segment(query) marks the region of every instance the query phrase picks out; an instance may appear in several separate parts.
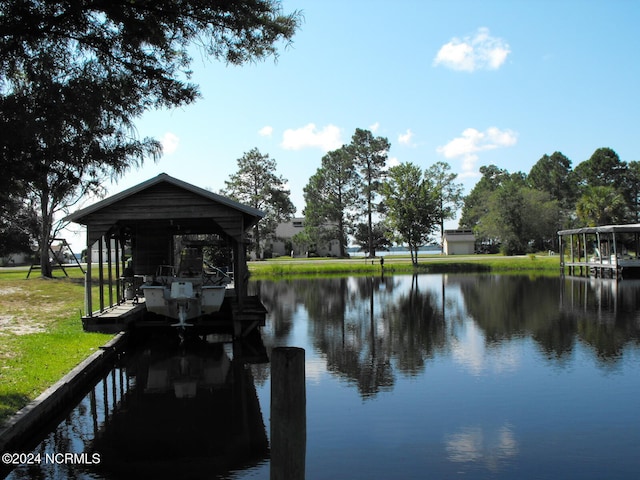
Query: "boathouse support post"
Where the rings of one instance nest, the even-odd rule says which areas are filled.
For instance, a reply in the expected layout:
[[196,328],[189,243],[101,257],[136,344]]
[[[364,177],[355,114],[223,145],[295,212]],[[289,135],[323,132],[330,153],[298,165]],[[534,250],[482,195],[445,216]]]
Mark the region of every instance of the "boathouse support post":
[[[579,263],[581,263],[582,253],[582,246],[581,239],[580,235],[576,235],[577,249],[578,264]],[[580,275],[582,275],[583,271],[583,267],[581,264],[579,267]],[[572,236],[573,238],[573,233]]]
[[247,245],[244,236],[242,236],[234,241],[234,286],[237,302],[240,309],[243,307],[247,293],[248,272],[246,251]]
[[599,256],[599,261],[600,265],[599,272],[599,276],[602,277],[603,275],[604,265],[603,258],[602,241],[601,236],[599,232],[596,232],[598,248]]
[[[560,258],[560,272],[562,276],[564,273],[564,260],[563,239],[562,235],[558,235],[559,248]],[[573,253],[573,248],[571,245],[571,253]],[[444,292],[444,287],[443,290]]]
[[[573,238],[569,237],[569,244],[567,252],[564,251],[567,246],[563,236],[558,234],[558,249],[560,256],[560,264],[561,272],[564,273],[565,271],[565,252],[566,254],[568,263],[571,264],[573,257],[573,250],[572,239]],[[569,265],[569,273],[571,274],[572,271]]]
[[273,349],[271,361],[271,455],[270,480],[303,480],[305,476],[306,436],[306,401],[305,378],[305,349],[294,347],[278,347]]
[[108,280],[108,291],[109,307],[112,307],[114,305],[113,296],[113,274],[112,269],[113,265],[112,262],[111,248],[113,243],[112,236],[108,234],[105,239],[107,250],[107,260],[108,272],[107,276]]
[[581,249],[578,253],[578,258],[581,263],[580,268],[580,274],[582,275],[584,269],[585,274],[588,275],[589,269],[587,263],[588,262],[587,249],[586,237],[583,235],[580,241],[580,235],[578,241]]
[[120,295],[121,289],[121,282],[120,277],[121,279],[120,268],[120,249],[119,251],[120,242],[118,237],[114,237],[114,246],[115,272],[116,294],[116,304],[120,304],[123,297]]
[[103,312],[105,310],[104,297],[104,276],[103,253],[103,235],[98,240],[98,267],[99,289],[99,296],[100,312]]
[[614,274],[617,279],[618,269],[618,258],[617,251],[616,236],[615,232],[612,232],[612,252],[610,252],[610,258],[614,269],[612,273],[612,278]]
[[91,258],[92,246],[87,232],[87,256],[86,261],[85,284],[85,316],[91,317],[93,312],[92,301],[92,260]]

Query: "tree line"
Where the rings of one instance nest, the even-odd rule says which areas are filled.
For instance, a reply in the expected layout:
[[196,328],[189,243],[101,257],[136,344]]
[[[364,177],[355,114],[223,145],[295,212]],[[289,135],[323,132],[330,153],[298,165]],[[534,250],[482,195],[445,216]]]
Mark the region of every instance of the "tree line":
[[[293,242],[309,252],[332,241],[338,241],[339,256],[346,257],[350,237],[371,257],[395,243],[407,245],[416,264],[418,249],[430,241],[431,235],[439,229],[442,236],[446,219],[454,218],[462,202],[462,185],[455,183],[456,175],[450,172],[450,166],[441,161],[424,170],[412,163],[402,163],[387,169],[388,154],[391,144],[385,137],[375,137],[371,131],[357,128],[349,143],[322,156],[320,168],[310,177],[304,189],[304,230],[293,238]],[[221,193],[248,205],[266,211],[265,219],[254,227],[253,239],[257,257],[262,258],[263,243],[275,239],[275,231],[278,223],[289,220],[295,209],[289,198],[290,192],[285,189],[286,179],[276,173],[276,161],[254,149],[238,160],[238,172],[232,175]]]
[[637,223],[640,194],[640,161],[623,162],[612,148],[597,148],[590,158],[572,168],[572,161],[560,152],[542,156],[532,167],[528,174],[521,172],[510,173],[493,165],[480,167],[481,178],[465,198],[459,223],[461,228],[472,228],[487,249],[499,249],[506,254],[512,254],[536,251],[557,250],[557,231],[563,229],[612,224]]
[[[638,222],[638,204],[640,200],[640,162],[623,162],[612,148],[600,148],[573,169],[571,160],[559,152],[542,156],[527,174],[520,172],[510,173],[493,165],[480,167],[481,178],[467,196],[462,195],[463,188],[447,163],[438,161],[424,170],[410,162],[387,168],[387,154],[391,146],[387,138],[374,136],[369,130],[356,129],[349,143],[322,156],[321,163],[304,188],[304,230],[293,238],[294,243],[311,252],[320,246],[338,241],[339,256],[346,256],[350,239],[370,256],[396,243],[408,247],[413,262],[417,263],[418,248],[436,240],[443,241],[445,220],[455,218],[460,210],[459,228],[474,230],[480,251],[501,252],[508,255],[557,249],[557,230],[577,227]],[[284,186],[288,182],[276,173],[276,161],[254,149],[238,161],[239,172],[233,176],[222,193],[267,212],[266,220],[254,233],[257,256],[262,256],[262,244],[275,239],[276,224],[290,219],[295,209]]]

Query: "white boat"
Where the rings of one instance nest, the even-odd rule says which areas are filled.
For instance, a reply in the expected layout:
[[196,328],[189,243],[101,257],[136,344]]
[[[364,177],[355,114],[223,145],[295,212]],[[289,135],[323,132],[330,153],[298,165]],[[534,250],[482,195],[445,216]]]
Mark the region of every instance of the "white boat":
[[189,248],[183,251],[180,269],[176,274],[174,266],[164,265],[160,266],[152,280],[141,286],[146,305],[147,311],[177,320],[179,321],[172,326],[183,327],[191,326],[186,321],[219,311],[224,300],[227,286],[231,281],[230,277],[219,269],[211,269],[204,271],[203,267],[201,250],[194,248]]

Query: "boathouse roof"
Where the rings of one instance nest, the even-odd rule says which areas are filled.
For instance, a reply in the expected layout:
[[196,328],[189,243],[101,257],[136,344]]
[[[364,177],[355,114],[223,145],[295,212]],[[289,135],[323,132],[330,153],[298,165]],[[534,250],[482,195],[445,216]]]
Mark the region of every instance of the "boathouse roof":
[[640,232],[640,224],[622,224],[620,225],[609,225],[590,227],[584,227],[576,229],[570,229],[558,231],[558,235],[588,234],[603,233],[629,233]]
[[157,176],[67,216],[65,220],[89,226],[94,233],[91,237],[102,235],[115,224],[152,222],[169,220],[179,225],[185,230],[196,230],[200,233],[220,233],[236,238],[264,217],[265,213],[259,210],[162,173]]

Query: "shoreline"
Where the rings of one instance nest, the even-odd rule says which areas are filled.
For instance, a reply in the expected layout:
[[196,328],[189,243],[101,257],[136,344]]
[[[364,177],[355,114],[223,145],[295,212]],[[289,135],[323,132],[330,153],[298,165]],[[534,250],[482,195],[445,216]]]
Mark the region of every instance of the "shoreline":
[[530,254],[521,256],[483,255],[450,256],[436,255],[423,255],[419,256],[417,265],[413,265],[409,256],[387,256],[370,258],[364,257],[354,257],[345,259],[331,258],[294,258],[282,257],[275,259],[249,261],[249,271],[253,277],[261,279],[277,277],[303,275],[378,274],[382,272],[390,274],[425,273],[500,273],[534,271],[538,272],[542,271],[560,273],[560,257],[556,255],[547,256]]

